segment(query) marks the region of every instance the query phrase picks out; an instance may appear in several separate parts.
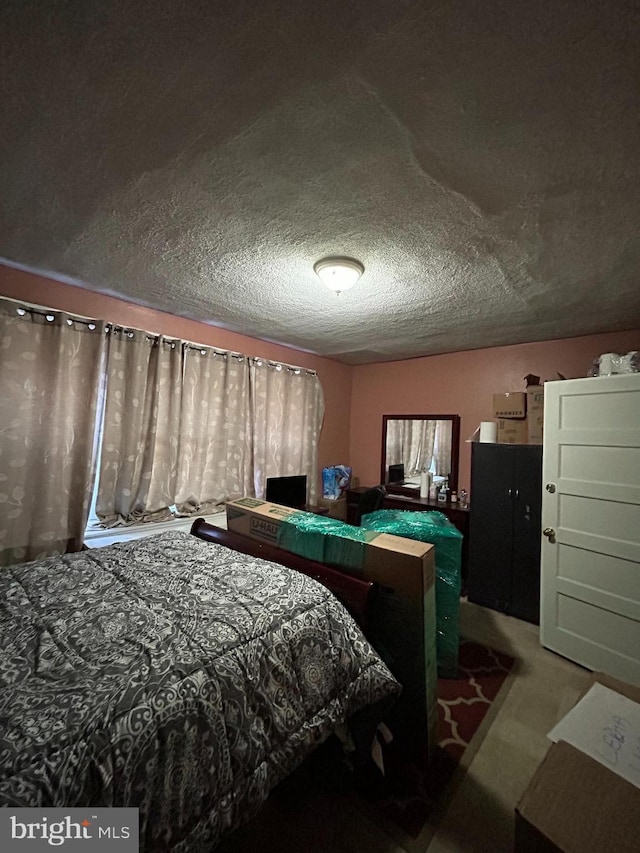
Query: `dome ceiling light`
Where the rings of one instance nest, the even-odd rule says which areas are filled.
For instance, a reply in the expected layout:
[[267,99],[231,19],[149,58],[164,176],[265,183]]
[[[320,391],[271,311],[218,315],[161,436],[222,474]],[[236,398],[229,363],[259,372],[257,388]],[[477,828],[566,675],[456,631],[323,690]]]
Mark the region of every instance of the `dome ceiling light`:
[[364,272],[364,267],[362,263],[354,259],[339,257],[328,257],[318,261],[314,265],[314,270],[320,279],[327,287],[338,295],[343,291],[352,287]]

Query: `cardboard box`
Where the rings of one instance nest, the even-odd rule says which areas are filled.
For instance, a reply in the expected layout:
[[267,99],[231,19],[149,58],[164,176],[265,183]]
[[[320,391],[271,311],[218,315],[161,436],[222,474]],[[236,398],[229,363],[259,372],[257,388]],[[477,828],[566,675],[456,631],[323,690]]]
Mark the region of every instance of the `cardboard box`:
[[534,413],[541,413],[544,409],[544,386],[529,386],[526,390],[527,401],[526,403],[527,415]]
[[[364,536],[361,541],[352,539],[354,528],[350,525],[339,525],[326,533],[321,531],[322,516],[314,516],[320,524],[318,529],[310,533],[305,543],[304,556],[324,562],[338,564],[342,551],[347,552],[347,558],[352,566],[338,566],[342,568],[351,568],[353,574],[368,580],[384,583],[389,581],[388,563],[393,562],[393,585],[397,591],[421,596],[434,585],[434,546],[386,533],[363,531]],[[283,523],[295,516],[312,516],[313,514],[250,497],[245,497],[226,503],[227,527],[231,530],[257,540],[284,547],[280,528]],[[344,536],[340,536],[340,528],[344,528]]]
[[493,394],[493,400],[494,418],[511,418],[520,419],[525,417],[527,413],[527,394],[524,392],[508,392],[500,394]]
[[276,545],[281,521],[299,512],[298,510],[271,503],[256,498],[245,497],[226,503],[227,528],[231,530],[254,539]]
[[[562,740],[552,745],[516,807],[515,853],[603,853],[608,850],[617,853],[634,853],[640,848],[640,789],[578,749]],[[640,687],[626,683],[602,674],[594,674],[594,680],[640,704]]]
[[543,444],[544,410],[544,386],[529,386],[526,391],[527,399],[527,443],[532,444]]
[[541,412],[540,414],[528,415],[526,420],[527,422],[527,444],[543,444],[544,420],[544,416]]
[[323,498],[318,499],[318,506],[324,509],[328,509],[328,513],[329,517],[338,519],[345,522],[347,518],[347,504],[346,497],[341,497],[340,499],[334,500]]
[[528,444],[528,423],[527,419],[501,419],[497,419],[497,425],[496,442],[508,444]]
[[[377,592],[367,631],[368,638],[403,686],[403,691],[387,718],[396,743],[412,757],[428,762],[437,741],[437,684],[435,590],[435,549],[433,545],[385,533],[362,531],[362,541],[351,538],[357,528],[315,515],[314,531],[303,533],[304,556],[341,568],[378,585]],[[226,503],[227,528],[257,540],[286,547],[287,532],[280,528],[294,517],[311,514],[248,497]],[[321,527],[326,520],[328,530],[324,534]]]

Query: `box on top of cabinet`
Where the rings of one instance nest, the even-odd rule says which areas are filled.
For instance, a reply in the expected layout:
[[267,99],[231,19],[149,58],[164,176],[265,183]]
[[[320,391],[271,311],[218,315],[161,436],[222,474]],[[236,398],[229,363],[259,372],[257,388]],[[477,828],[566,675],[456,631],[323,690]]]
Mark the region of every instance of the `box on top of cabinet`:
[[538,411],[542,412],[544,408],[544,386],[537,385],[539,386],[531,386],[527,387],[526,392],[527,401],[526,402],[526,410],[528,415]]
[[502,444],[528,444],[528,419],[508,419],[504,418],[497,421],[497,425],[496,442]]
[[493,395],[493,413],[495,418],[524,419],[527,413],[527,394],[524,392],[505,392],[505,393]]
[[543,443],[543,437],[544,417],[542,413],[529,415],[526,420],[527,426],[527,443],[533,445]]
[[544,410],[544,386],[529,386],[526,391],[527,399],[527,443],[532,444],[542,444],[543,440]]

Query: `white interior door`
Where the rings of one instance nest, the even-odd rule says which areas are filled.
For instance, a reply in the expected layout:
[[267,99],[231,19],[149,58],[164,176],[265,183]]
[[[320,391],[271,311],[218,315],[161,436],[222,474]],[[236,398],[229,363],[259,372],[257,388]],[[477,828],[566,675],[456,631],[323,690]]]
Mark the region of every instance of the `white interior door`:
[[542,526],[544,532],[542,542],[541,611],[541,644],[592,670],[600,670],[633,683],[640,683],[640,374],[623,375],[545,383]]

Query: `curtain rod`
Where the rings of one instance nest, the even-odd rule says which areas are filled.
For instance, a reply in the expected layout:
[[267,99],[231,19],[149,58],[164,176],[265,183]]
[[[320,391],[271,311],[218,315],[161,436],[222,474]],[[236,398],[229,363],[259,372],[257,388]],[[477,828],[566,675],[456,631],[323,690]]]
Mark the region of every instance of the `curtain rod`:
[[[285,369],[291,373],[302,373],[306,375],[317,376],[317,371],[311,369],[263,358],[258,356],[250,357],[238,352],[221,350],[206,344],[200,344],[175,338],[167,337],[165,342],[173,344],[180,343],[187,349],[199,351],[203,354],[207,351],[225,358],[230,357],[240,361],[247,359],[259,367],[264,363],[275,369]],[[49,309],[43,306],[37,306],[8,297],[1,298],[15,303],[17,314],[29,313],[50,318],[52,323],[55,315],[70,313],[60,309]],[[132,336],[136,332],[144,334],[148,340],[156,342],[164,336],[158,333],[150,333],[144,330],[119,325],[105,320],[105,333],[116,332],[124,332]],[[67,324],[77,323],[85,325],[91,330],[95,329],[99,321],[74,315],[67,318]]]
[[317,372],[313,369],[305,368],[255,356],[250,359],[257,366],[264,364],[277,370],[285,369],[291,373],[303,373],[307,375],[316,376]]
[[[22,316],[28,313],[44,317],[51,322],[56,318],[56,315],[67,314],[70,312],[54,309],[38,308],[25,303],[16,303],[18,306],[15,312]],[[87,326],[91,330],[96,329],[99,321],[74,315],[67,316],[67,324],[70,325],[76,323]]]

